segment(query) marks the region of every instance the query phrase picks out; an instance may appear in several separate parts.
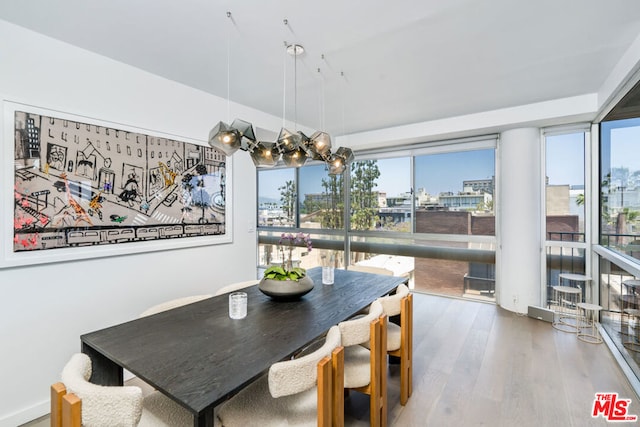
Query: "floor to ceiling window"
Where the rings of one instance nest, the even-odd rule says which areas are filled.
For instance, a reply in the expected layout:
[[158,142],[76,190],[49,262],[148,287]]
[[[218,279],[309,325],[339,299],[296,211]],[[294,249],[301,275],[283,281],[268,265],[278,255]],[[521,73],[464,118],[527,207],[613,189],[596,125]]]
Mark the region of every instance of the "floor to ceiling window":
[[[458,296],[493,300],[495,296],[495,161],[496,137],[488,137],[420,144],[396,149],[356,153],[356,160],[344,176],[330,177],[322,164],[311,164],[298,169],[260,170],[258,176],[260,265],[264,267],[277,260],[275,247],[282,232],[297,231],[309,233],[315,242],[311,254],[299,254],[302,267],[318,266],[330,255],[338,267],[358,264],[391,270],[394,275],[408,275],[415,290]],[[298,200],[295,209],[289,206],[292,199]]]
[[640,118],[632,117],[625,117],[615,120],[622,110],[614,108],[610,116],[613,120],[605,120],[600,125],[600,207],[600,237],[597,252],[600,256],[600,303],[603,307],[601,324],[637,379],[640,381],[640,205]]
[[[582,128],[563,129],[553,128],[544,130],[545,176],[545,239],[546,255],[545,259],[546,269],[546,294],[545,299],[549,305],[553,305],[552,296],[552,287],[560,284],[559,273],[572,273],[583,274],[588,273],[586,262],[587,239],[585,237],[586,209],[585,166],[588,162],[586,156],[590,135],[587,124]],[[583,299],[592,289],[583,289]]]
[[[415,185],[418,204],[414,225],[415,232],[423,235],[422,244],[437,247],[444,251],[469,250],[495,250],[495,147],[471,146],[463,150],[457,149],[423,154],[415,157]],[[423,258],[416,260],[416,287],[441,294],[495,300],[495,262],[489,262],[449,259]]]
[[602,196],[600,214],[601,244],[606,247],[625,256],[640,260],[640,118],[625,119],[601,123],[601,170],[600,179]]

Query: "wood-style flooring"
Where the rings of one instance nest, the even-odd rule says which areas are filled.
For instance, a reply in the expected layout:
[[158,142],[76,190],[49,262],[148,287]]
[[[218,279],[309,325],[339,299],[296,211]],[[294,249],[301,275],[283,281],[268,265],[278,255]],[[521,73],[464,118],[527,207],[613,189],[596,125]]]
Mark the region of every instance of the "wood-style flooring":
[[[388,387],[389,410],[388,419],[390,426],[484,426],[534,427],[542,426],[574,427],[611,425],[601,417],[595,419],[591,416],[595,392],[618,392],[619,398],[632,399],[629,414],[640,415],[640,401],[605,344],[593,345],[578,340],[575,335],[556,330],[548,323],[511,313],[492,304],[420,294],[414,294],[414,359],[413,394],[404,408],[399,403],[399,376],[397,367],[391,366]],[[350,426],[368,426],[367,399],[352,392],[346,403],[346,424]],[[615,423],[621,425],[638,425],[633,423]]]
[[[597,392],[617,392],[620,398],[632,399],[628,414],[640,415],[640,402],[605,344],[593,345],[577,340],[575,335],[558,331],[548,323],[511,313],[492,304],[416,293],[414,300],[414,359],[413,394],[404,408],[399,403],[399,378],[397,366],[390,366],[388,385],[388,426],[488,426],[531,427],[548,426],[577,427],[610,425],[602,417],[592,418],[593,401]],[[368,426],[368,396],[352,392],[345,402],[345,422],[347,426]],[[32,427],[49,425],[47,417],[26,425]],[[617,423],[622,426],[635,423]]]

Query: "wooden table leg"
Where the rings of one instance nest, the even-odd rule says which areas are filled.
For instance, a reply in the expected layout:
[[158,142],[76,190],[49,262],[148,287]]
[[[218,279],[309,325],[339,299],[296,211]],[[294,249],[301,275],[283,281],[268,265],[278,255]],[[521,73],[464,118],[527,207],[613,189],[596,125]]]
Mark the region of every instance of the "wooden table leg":
[[199,416],[194,416],[194,427],[214,427],[214,408],[208,408],[203,411]]
[[100,353],[84,343],[82,343],[81,353],[87,354],[91,360],[92,366],[92,373],[90,381],[95,384],[109,386],[123,386],[123,369]]

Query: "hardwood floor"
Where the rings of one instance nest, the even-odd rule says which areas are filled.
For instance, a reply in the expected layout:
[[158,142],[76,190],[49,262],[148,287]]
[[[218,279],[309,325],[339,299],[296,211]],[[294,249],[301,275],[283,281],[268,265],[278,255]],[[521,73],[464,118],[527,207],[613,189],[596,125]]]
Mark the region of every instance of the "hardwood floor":
[[[399,403],[397,367],[390,367],[388,420],[390,426],[574,426],[608,425],[603,418],[592,419],[591,412],[596,392],[617,392],[620,398],[632,399],[628,414],[640,415],[640,402],[606,346],[588,344],[577,340],[575,335],[558,331],[548,323],[517,315],[490,304],[450,298],[416,294],[414,298],[414,361],[413,394],[404,408]],[[348,404],[347,425],[356,426],[367,425],[368,416],[356,402],[361,396],[350,395]]]
[[[404,408],[399,403],[399,374],[397,366],[391,365],[389,371],[388,389],[389,409],[388,414],[389,426],[515,426],[519,427],[558,426],[596,426],[609,424],[601,417],[595,419],[590,416],[596,392],[617,392],[620,398],[631,399],[629,414],[640,415],[640,401],[627,381],[605,344],[593,345],[578,341],[575,335],[556,330],[548,323],[511,313],[491,304],[415,293],[414,302],[414,359],[413,394]],[[368,426],[368,396],[352,392],[345,402],[346,426]],[[27,424],[31,426],[48,425],[48,420],[39,420],[42,424]]]

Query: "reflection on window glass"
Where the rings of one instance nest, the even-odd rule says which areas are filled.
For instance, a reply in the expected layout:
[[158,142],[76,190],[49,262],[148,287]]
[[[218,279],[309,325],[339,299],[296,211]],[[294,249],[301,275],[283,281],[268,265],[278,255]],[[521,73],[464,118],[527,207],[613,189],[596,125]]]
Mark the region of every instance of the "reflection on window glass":
[[601,128],[601,172],[600,176],[601,202],[600,214],[601,222],[601,243],[619,252],[640,260],[640,144],[640,119],[628,119],[607,122],[603,122]]
[[494,193],[495,185],[495,149],[484,149],[419,156],[415,158],[415,174],[416,232],[423,233],[478,235],[495,235]]
[[585,132],[549,136],[546,137],[546,183],[545,187],[546,199],[546,239],[554,241],[565,241],[584,242],[584,230],[585,208],[584,203],[585,181],[584,162]]
[[296,225],[296,194],[295,173],[295,169],[276,169],[274,170],[263,170],[258,172],[259,176],[258,183],[258,225],[264,227],[272,226],[293,227]]
[[610,338],[612,343],[618,350],[631,369],[636,378],[640,379],[640,341],[638,341],[638,318],[636,314],[640,305],[640,297],[638,293],[637,280],[633,274],[601,257],[599,282],[600,300],[599,304],[603,307],[600,318],[601,325]]
[[325,165],[314,165],[312,166],[306,166],[299,169],[299,197],[300,227],[305,228],[317,228],[340,229],[344,229],[344,204],[343,179],[341,175],[337,176],[329,176]]
[[366,160],[354,162],[351,167],[351,230],[368,230],[406,232],[411,232],[411,195],[410,157],[401,158],[376,160]]

